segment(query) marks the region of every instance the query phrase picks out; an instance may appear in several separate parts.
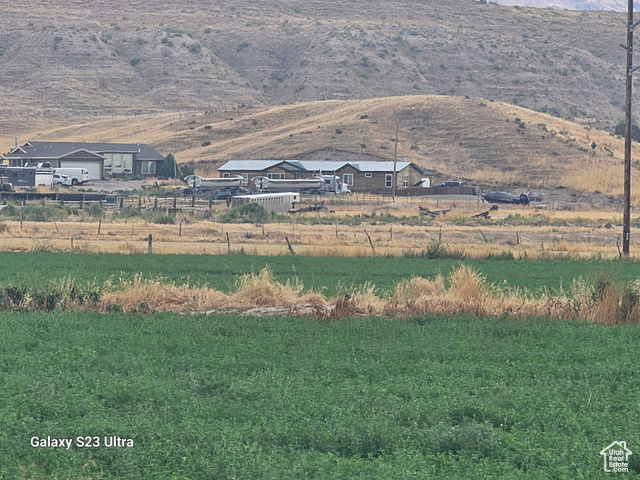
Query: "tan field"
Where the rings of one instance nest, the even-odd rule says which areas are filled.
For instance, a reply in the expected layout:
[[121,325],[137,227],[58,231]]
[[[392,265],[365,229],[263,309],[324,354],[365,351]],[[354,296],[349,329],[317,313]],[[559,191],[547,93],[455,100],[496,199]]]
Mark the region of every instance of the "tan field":
[[[338,199],[328,201],[329,208],[323,212],[295,214],[278,223],[250,224],[231,224],[216,222],[223,210],[213,210],[208,221],[187,212],[178,215],[173,225],[156,224],[141,217],[125,219],[114,217],[108,212],[102,221],[70,217],[71,222],[32,222],[6,221],[0,236],[1,249],[7,251],[34,251],[39,250],[116,253],[148,253],[149,239],[152,234],[152,252],[159,254],[208,254],[215,255],[239,252],[255,255],[291,255],[287,240],[296,255],[347,257],[422,255],[437,242],[452,257],[484,257],[509,253],[516,257],[534,258],[544,255],[569,255],[579,257],[613,257],[619,255],[621,212],[610,209],[557,210],[518,206],[502,206],[486,220],[471,217],[487,209],[476,197],[448,200],[421,197],[402,201],[346,201]],[[419,214],[419,206],[435,209],[452,210],[445,215],[434,218]],[[631,234],[632,252],[640,240],[633,227]],[[392,223],[380,221],[383,214],[393,215],[397,220]],[[365,217],[360,224],[352,225],[354,216]],[[308,224],[323,219],[329,224]]]

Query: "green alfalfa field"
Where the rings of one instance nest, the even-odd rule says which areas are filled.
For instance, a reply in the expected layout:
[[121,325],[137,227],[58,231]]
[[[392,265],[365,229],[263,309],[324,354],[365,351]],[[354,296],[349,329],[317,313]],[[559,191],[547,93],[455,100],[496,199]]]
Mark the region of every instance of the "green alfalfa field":
[[[0,314],[0,479],[33,478],[183,479],[414,478],[603,478],[602,449],[615,441],[624,440],[632,452],[639,448],[640,331],[636,325],[607,326],[583,320],[517,319],[505,316],[423,314],[413,317],[348,316],[337,320],[280,315],[255,317],[234,313],[188,314],[157,312],[150,314],[53,309],[35,312],[12,308]],[[93,291],[106,280],[139,273],[168,282],[207,284],[231,290],[239,274],[258,271],[269,263],[280,282],[296,277],[309,288],[341,295],[364,281],[379,282],[381,295],[404,277],[436,275],[457,268],[459,261],[412,259],[394,268],[396,259],[346,259],[263,258],[238,255],[229,257],[70,255],[39,252],[31,254],[6,254],[2,284],[5,297],[12,292],[34,294],[59,278],[78,278],[77,286]],[[579,276],[632,281],[635,263],[544,260],[529,261],[486,260],[472,266],[494,282],[507,279],[517,287],[561,293],[563,284]],[[48,437],[73,440],[70,449],[31,446]],[[33,268],[33,290],[7,289],[28,286],[19,266]],[[80,447],[77,437],[99,437],[100,447]],[[638,478],[640,464],[632,454],[627,478]],[[107,447],[114,436],[122,439],[120,447]]]

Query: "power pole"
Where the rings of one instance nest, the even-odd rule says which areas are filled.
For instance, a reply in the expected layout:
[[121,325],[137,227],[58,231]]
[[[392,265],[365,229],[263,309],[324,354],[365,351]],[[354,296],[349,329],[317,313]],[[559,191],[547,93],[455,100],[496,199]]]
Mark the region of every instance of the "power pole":
[[395,141],[394,158],[392,182],[393,182],[392,186],[393,188],[392,192],[393,196],[393,202],[395,202],[396,198],[397,172],[396,174],[397,168],[397,156],[398,140],[398,136],[399,122],[397,119],[396,126]]
[[627,44],[626,45],[627,56],[626,71],[626,99],[625,132],[624,184],[624,199],[623,222],[623,254],[629,257],[630,233],[631,174],[632,108],[632,75],[635,70],[633,67],[633,30],[636,25],[633,20],[633,0],[628,0]]

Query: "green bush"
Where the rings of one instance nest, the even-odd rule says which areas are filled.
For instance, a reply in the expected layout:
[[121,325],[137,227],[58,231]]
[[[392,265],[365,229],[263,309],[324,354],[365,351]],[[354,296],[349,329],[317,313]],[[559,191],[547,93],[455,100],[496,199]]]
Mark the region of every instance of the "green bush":
[[[72,213],[71,207],[59,205],[41,206],[43,205],[25,205],[22,209],[23,220],[27,221],[42,222],[48,222],[54,220],[66,220]],[[15,213],[14,218],[19,218],[20,214],[19,209],[15,208]],[[2,210],[8,210],[7,206]]]
[[94,218],[104,218],[105,214],[101,204],[98,202],[92,202],[85,206],[84,211],[90,216]]
[[153,221],[153,223],[157,224],[161,224],[170,225],[175,224],[175,219],[171,216],[165,215],[164,215],[156,217]]
[[228,210],[221,216],[220,221],[226,223],[231,223],[235,222],[246,223],[264,222],[270,217],[262,205],[254,202],[250,202]]

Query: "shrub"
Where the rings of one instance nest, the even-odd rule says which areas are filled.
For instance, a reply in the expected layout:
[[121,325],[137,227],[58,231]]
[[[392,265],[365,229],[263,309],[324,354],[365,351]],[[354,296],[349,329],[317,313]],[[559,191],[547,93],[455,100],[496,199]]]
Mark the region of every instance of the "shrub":
[[131,66],[136,66],[138,63],[139,65],[140,59],[136,57],[137,58],[133,58],[130,62]]
[[170,225],[175,224],[175,220],[172,216],[164,215],[156,217],[153,221],[153,223],[158,224],[163,224]]
[[229,223],[234,222],[250,223],[263,222],[268,219],[268,215],[263,206],[254,202],[243,204],[235,208],[230,209],[225,212],[220,219],[220,221]]
[[90,216],[94,218],[103,218],[105,215],[105,213],[100,202],[92,202],[85,206],[84,211]]

